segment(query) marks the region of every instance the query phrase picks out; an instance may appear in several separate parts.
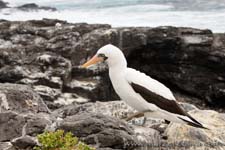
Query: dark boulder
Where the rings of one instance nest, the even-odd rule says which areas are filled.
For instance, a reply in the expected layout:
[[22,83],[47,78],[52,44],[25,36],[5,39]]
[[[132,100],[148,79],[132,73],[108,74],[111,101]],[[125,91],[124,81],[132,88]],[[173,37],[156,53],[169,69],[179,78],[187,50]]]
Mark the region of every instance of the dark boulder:
[[26,4],[16,7],[17,8],[24,11],[41,10],[56,11],[57,9],[52,7],[44,6],[40,6],[34,3],[30,3]]
[[5,141],[9,141],[14,138],[22,136],[22,130],[26,122],[26,119],[21,115],[19,115],[13,112],[3,112],[5,113],[0,113],[0,140],[1,142]]
[[224,48],[216,46],[213,46],[215,41],[214,35],[212,34],[210,30],[200,30],[188,28],[183,28],[164,27],[150,30],[147,34],[147,44],[141,47],[131,51],[127,57],[129,66],[133,67],[142,71],[166,84],[168,86],[173,90],[177,90],[190,95],[198,97],[213,105],[223,106],[223,101],[221,101],[222,97],[224,96],[221,91],[223,91],[224,66],[223,64],[225,64],[221,58],[223,56],[223,52]]
[[4,83],[7,82],[15,83],[17,81],[26,77],[27,73],[23,67],[19,66],[5,66],[1,68],[0,71],[0,82]]
[[[79,66],[91,57],[102,46],[110,43],[115,45],[122,49],[128,61],[128,66],[139,70],[167,85],[173,92],[177,92],[191,97],[195,97],[202,101],[200,103],[221,107],[224,106],[224,81],[225,77],[224,68],[225,64],[224,60],[225,38],[225,34],[214,34],[209,30],[202,30],[191,28],[165,27],[159,27],[153,28],[147,27],[113,28],[109,25],[92,24],[92,25],[84,23],[74,24],[58,20],[45,19],[41,20],[34,20],[22,22],[17,22],[1,21],[0,26],[0,51],[0,82],[6,82],[27,84],[34,87],[40,85],[55,89],[59,89],[61,94],[68,93],[76,94],[81,97],[94,101],[98,100],[102,101],[106,101],[118,99],[118,97],[115,93],[109,80],[107,66],[101,65],[88,69],[81,69]],[[50,104],[49,100],[53,101],[50,105],[54,107],[54,99],[58,99],[58,97],[48,96],[42,92],[42,95]]]
[[[213,106],[223,107],[224,103],[222,99],[224,98],[224,83],[223,85],[224,77],[224,52],[225,46],[223,41],[225,40],[224,34],[214,34],[209,30],[202,30],[190,28],[162,27],[156,28],[120,28],[96,30],[96,31],[90,33],[89,38],[84,38],[81,43],[84,43],[89,56],[91,56],[103,45],[111,43],[122,49],[128,61],[128,66],[139,70],[167,85],[173,91],[177,91],[187,95],[193,96],[203,100],[203,103]],[[106,85],[110,84],[109,80],[104,80]],[[107,87],[107,91],[114,93],[114,91]],[[109,94],[107,99],[112,99]],[[84,62],[82,59],[80,65]],[[115,94],[111,94],[114,98]]]
[[52,125],[55,119],[56,118],[51,117],[47,114],[34,114],[27,112],[28,113],[19,114],[15,112],[11,111],[7,111],[7,112],[0,113],[0,134],[1,134],[0,138],[0,142],[3,142],[10,141],[13,139],[17,138],[21,139],[21,137],[28,136],[28,135],[31,136],[35,137],[37,135],[44,132],[45,130],[50,129],[48,130],[53,130],[54,128]]
[[24,129],[25,134],[28,135],[35,137],[36,136],[39,134],[43,133],[46,129],[52,125],[54,121],[54,118],[51,118],[47,115],[43,115],[37,114],[35,115],[31,115],[26,117],[27,121],[26,120],[26,125]]
[[0,9],[4,8],[8,8],[8,3],[1,0],[0,1]]
[[9,142],[0,142],[0,149],[3,150],[15,150],[15,149],[11,143]]
[[[111,102],[99,102],[82,104],[82,105],[72,104],[59,109],[54,112],[56,116],[63,118],[58,124],[57,128],[72,132],[86,142],[92,144],[96,145],[101,148],[105,147],[121,149],[131,149],[135,146],[135,149],[176,149],[178,148],[187,150],[191,150],[195,146],[201,150],[209,148],[210,149],[214,149],[223,148],[225,144],[224,128],[225,120],[225,114],[210,110],[202,110],[198,109],[193,105],[185,103],[181,103],[185,110],[206,127],[211,130],[206,130],[192,127],[188,125],[175,123],[165,124],[164,120],[149,117],[146,121],[146,125],[141,126],[137,124],[142,118],[133,119],[129,124],[129,125],[120,119],[131,115],[134,111],[134,110],[121,101],[113,101]],[[132,136],[134,140],[125,140]],[[119,144],[116,146],[113,144]]]
[[12,144],[15,148],[20,150],[21,149],[25,150],[29,150],[33,148],[33,147],[37,145],[37,141],[34,137],[26,136],[21,136],[21,137],[13,139],[11,142]]
[[82,113],[75,115],[66,117],[62,122],[62,123],[56,128],[65,130],[67,132],[71,132],[78,137],[88,144],[96,145],[99,147],[123,148],[126,142],[131,143],[136,143],[138,142],[134,135],[134,134],[131,127],[130,127],[124,122],[112,117],[99,114],[89,113]]
[[39,95],[31,89],[32,88],[26,85],[14,84],[4,83],[6,84],[0,84],[0,104],[1,102],[0,112],[4,112],[9,110],[14,111],[20,113],[27,112],[31,112],[35,113],[40,112],[49,112],[48,108],[47,107]]

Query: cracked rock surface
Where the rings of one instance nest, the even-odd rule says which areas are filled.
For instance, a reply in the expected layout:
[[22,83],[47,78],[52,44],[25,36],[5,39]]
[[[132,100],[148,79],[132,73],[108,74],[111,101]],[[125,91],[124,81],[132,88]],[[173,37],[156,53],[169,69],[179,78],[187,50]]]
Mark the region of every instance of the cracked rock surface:
[[[12,21],[0,20],[0,150],[10,150],[31,149],[36,143],[36,135],[46,131],[53,131],[57,129],[63,129],[71,132],[85,142],[101,150],[138,149],[157,147],[163,149],[173,148],[191,150],[196,148],[200,150],[207,149],[225,149],[225,117],[224,113],[225,83],[225,34],[215,34],[208,30],[179,27],[158,27],[154,28],[146,27],[130,27],[114,28],[106,24],[90,24],[82,23],[74,24],[59,20],[42,19],[44,20]],[[183,108],[211,130],[198,129],[183,125],[172,123],[168,125],[162,120],[149,118],[144,126],[140,126],[144,118],[134,119],[128,122],[122,120],[136,111],[120,101],[113,89],[108,76],[108,69],[106,64],[98,65],[89,69],[85,69],[78,67],[91,57],[102,46],[111,43],[122,49],[127,59],[129,67],[135,68],[147,74],[165,84],[174,92],[177,99],[181,104]],[[207,110],[211,107],[215,110]]]

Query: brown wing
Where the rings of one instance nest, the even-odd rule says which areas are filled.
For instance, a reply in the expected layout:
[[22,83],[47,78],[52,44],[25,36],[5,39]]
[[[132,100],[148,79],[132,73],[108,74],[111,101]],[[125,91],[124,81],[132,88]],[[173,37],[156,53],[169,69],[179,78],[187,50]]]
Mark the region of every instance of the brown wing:
[[131,85],[135,92],[140,94],[147,102],[154,104],[160,108],[167,111],[171,113],[187,116],[189,115],[179,106],[179,105],[176,101],[167,99],[162,96],[155,93],[140,85],[133,83],[131,83]]
[[172,113],[189,117],[194,123],[187,121],[179,117],[181,119],[187,122],[188,124],[193,126],[208,129],[204,127],[195,119],[182,109],[176,101],[167,99],[164,97],[155,93],[140,85],[133,83],[131,83],[131,85],[135,92],[140,94],[147,102],[154,104],[160,108],[169,112]]

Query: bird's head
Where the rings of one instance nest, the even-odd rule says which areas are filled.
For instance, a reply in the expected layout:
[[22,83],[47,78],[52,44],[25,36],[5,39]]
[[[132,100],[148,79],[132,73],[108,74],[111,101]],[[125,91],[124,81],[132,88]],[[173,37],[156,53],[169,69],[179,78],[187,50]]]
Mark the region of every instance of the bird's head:
[[86,68],[99,62],[104,62],[104,61],[108,64],[109,68],[111,67],[115,67],[115,66],[119,67],[123,67],[127,65],[126,60],[124,56],[124,55],[120,49],[115,46],[109,44],[100,48],[94,56],[88,61],[84,64],[83,63],[82,67]]

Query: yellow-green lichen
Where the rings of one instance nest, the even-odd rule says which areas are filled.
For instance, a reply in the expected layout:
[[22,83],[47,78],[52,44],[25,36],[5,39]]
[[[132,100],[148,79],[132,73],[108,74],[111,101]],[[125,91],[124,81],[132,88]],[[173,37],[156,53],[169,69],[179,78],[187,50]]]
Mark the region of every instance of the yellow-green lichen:
[[80,142],[76,136],[75,138],[71,132],[68,132],[66,133],[62,130],[58,130],[54,132],[45,132],[41,134],[38,135],[37,138],[40,144],[40,146],[38,146],[34,147],[34,150],[93,150],[95,149],[91,147],[82,142]]

